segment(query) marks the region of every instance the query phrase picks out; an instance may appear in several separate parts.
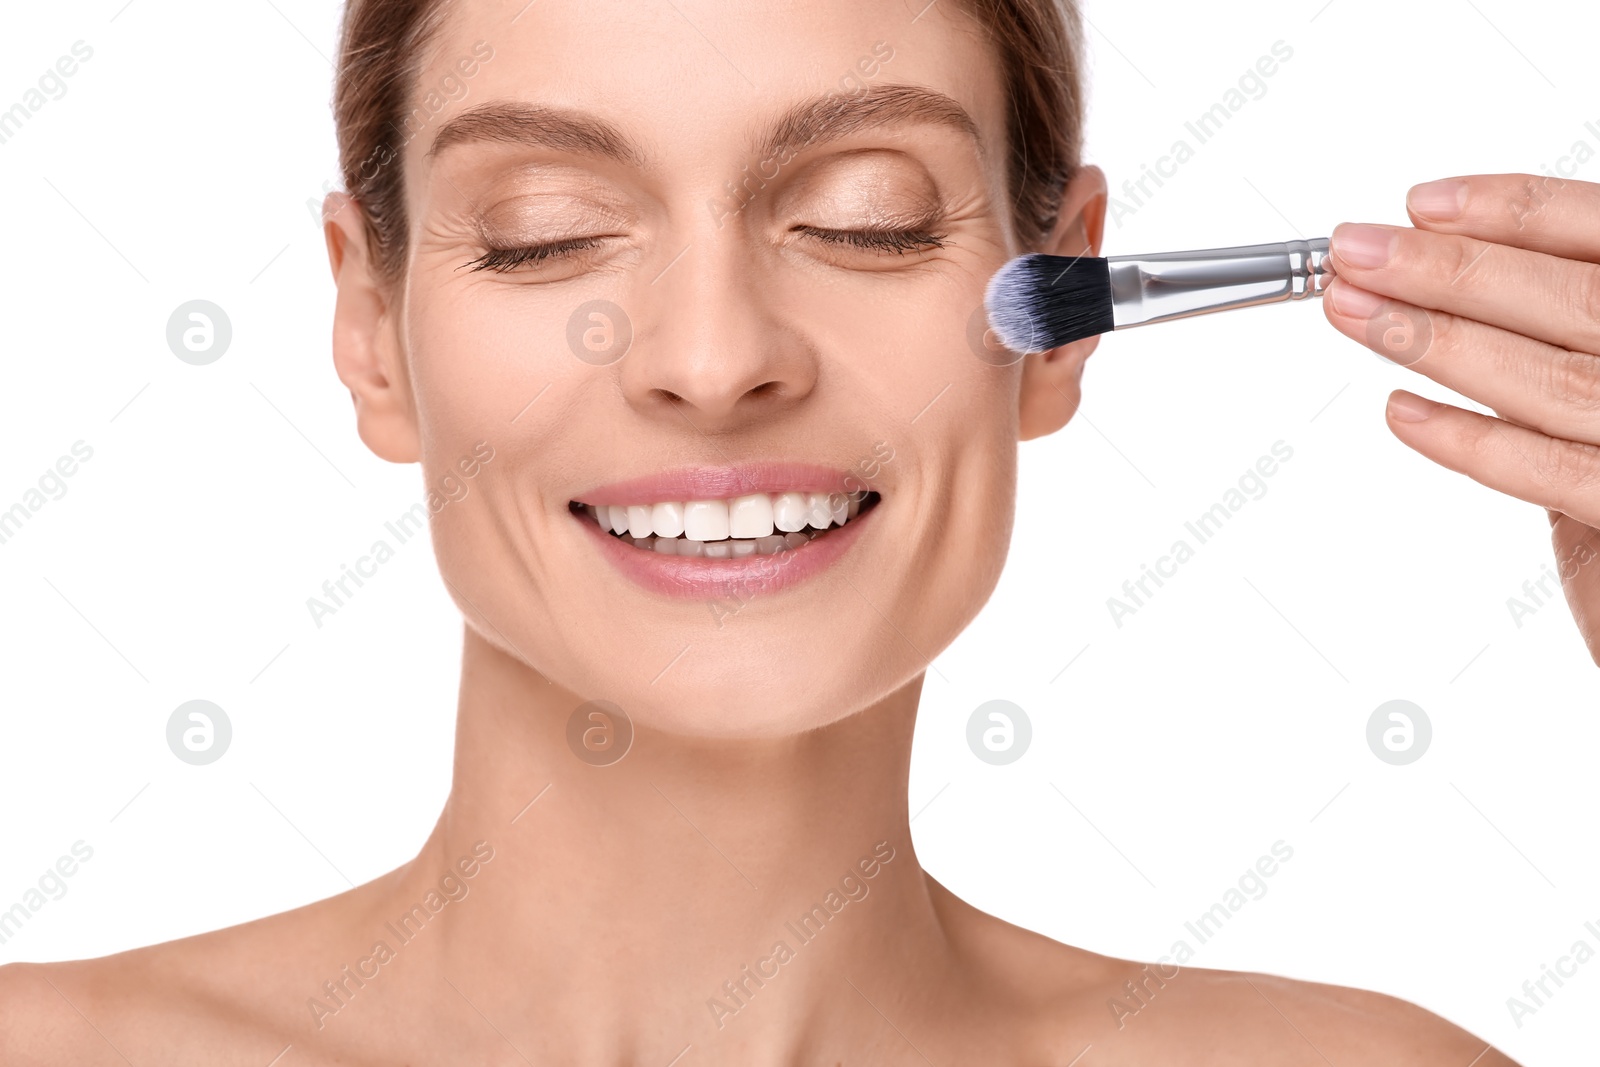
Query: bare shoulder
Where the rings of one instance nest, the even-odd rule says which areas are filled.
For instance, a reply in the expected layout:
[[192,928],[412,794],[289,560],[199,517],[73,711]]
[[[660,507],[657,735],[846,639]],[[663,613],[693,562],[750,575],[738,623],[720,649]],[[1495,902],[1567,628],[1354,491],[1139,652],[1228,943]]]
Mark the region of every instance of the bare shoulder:
[[[1205,1050],[1201,1063],[1232,1063],[1240,1055],[1269,1057],[1273,1063],[1319,1065],[1331,1062],[1380,1062],[1401,1067],[1452,1065],[1479,1067],[1517,1067],[1512,1060],[1472,1033],[1415,1004],[1373,991],[1295,980],[1273,975],[1122,961],[1124,979],[1103,1004],[1108,1048],[1126,1037],[1135,1061],[1152,1051]],[[1104,1062],[1120,1062],[1109,1055]]]
[[165,1027],[174,1022],[179,1003],[187,1005],[186,1014],[199,1021],[216,1019],[191,993],[195,991],[152,980],[152,965],[164,946],[154,946],[102,958],[42,963],[15,963],[0,967],[0,1062],[12,1067],[40,1067],[65,1063],[82,1064],[86,1067],[123,1063],[126,1057],[150,1052],[145,1032],[152,1023]]
[[78,1026],[71,1025],[60,1010],[68,1006],[53,989],[52,964],[12,963],[0,967],[0,1062],[18,1067],[34,1067],[54,1062],[82,1062],[91,1066],[99,1062],[84,1046]]
[[291,1043],[304,1047],[303,1005],[318,944],[345,910],[338,897],[228,928],[100,957],[45,963],[16,963],[0,966],[0,1063],[10,1067],[44,1067],[69,1063],[86,1067],[138,1063],[242,1065],[271,1063]]
[[1007,1023],[1026,1035],[1018,1062],[1070,1062],[1081,1055],[1081,1067],[1113,1067],[1165,1062],[1202,1066],[1269,1062],[1278,1067],[1326,1067],[1327,1063],[1381,1063],[1397,1067],[1518,1067],[1512,1060],[1463,1028],[1409,1002],[1376,992],[1255,973],[1215,970],[1168,962],[1145,963],[1088,952],[1011,924],[969,906],[932,881],[931,886],[958,952],[995,1000],[1017,1008]]

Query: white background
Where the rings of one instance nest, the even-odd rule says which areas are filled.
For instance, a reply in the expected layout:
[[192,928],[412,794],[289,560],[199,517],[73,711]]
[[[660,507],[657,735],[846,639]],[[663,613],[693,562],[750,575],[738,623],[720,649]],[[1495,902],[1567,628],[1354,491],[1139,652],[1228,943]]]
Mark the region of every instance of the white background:
[[[1423,1004],[1536,1067],[1569,1063],[1596,1046],[1600,961],[1591,962],[1518,1028],[1505,1002],[1600,921],[1595,833],[1596,675],[1562,601],[1515,623],[1505,603],[1551,562],[1545,514],[1428,464],[1390,437],[1381,414],[1389,388],[1448,394],[1335,334],[1315,307],[1292,305],[1109,336],[1088,365],[1083,412],[1060,436],[1024,446],[1017,530],[1005,578],[985,612],[929,672],[909,797],[917,850],[934,875],[979,907],[1077,946],[1156,959],[1280,838],[1295,854],[1192,962],[1378,989]],[[339,174],[328,106],[337,6],[329,0],[100,0],[17,6],[0,41],[0,108],[9,107],[80,38],[95,54],[0,152],[6,235],[0,510],[12,505],[80,438],[94,455],[0,552],[0,641],[5,689],[0,765],[0,910],[11,905],[79,838],[95,855],[0,953],[0,961],[94,956],[240,922],[336,893],[406,861],[430,829],[448,788],[460,621],[419,538],[318,631],[304,603],[423,493],[418,470],[381,463],[361,446],[328,353],[332,291],[320,232],[308,207]],[[1232,0],[1227,4],[1089,2],[1090,157],[1119,185],[1158,157],[1280,39],[1294,57],[1157,195],[1108,230],[1107,255],[1323,235],[1341,220],[1403,222],[1405,188],[1433,176],[1552,168],[1581,139],[1600,150],[1594,6],[1486,0]],[[1105,604],[1281,438],[1294,458],[1136,614],[1115,626]],[[223,761],[196,769],[171,756],[163,732],[174,707],[199,696],[225,707],[236,735]],[[164,342],[168,314],[195,297],[218,302],[233,320],[233,348],[209,368],[180,364]],[[1018,702],[1033,720],[1033,748],[1009,767],[981,764],[965,746],[967,715],[994,697]],[[1424,707],[1435,730],[1427,755],[1404,768],[1381,763],[1366,747],[1368,715],[1396,697]]]

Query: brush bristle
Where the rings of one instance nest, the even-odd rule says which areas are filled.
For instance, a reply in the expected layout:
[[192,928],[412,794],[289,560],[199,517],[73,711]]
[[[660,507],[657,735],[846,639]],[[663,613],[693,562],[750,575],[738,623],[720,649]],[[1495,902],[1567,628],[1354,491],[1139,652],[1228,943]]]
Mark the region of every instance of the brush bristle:
[[1015,352],[1040,352],[1111,331],[1114,327],[1108,260],[1103,258],[1028,254],[1012,260],[997,272],[987,286],[985,304],[991,325],[1003,345]]

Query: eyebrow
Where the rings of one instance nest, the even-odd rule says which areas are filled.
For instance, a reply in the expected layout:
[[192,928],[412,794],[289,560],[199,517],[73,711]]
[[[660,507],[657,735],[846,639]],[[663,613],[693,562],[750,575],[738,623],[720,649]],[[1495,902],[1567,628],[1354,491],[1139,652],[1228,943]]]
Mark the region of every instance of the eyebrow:
[[970,138],[981,149],[983,142],[976,123],[962,106],[946,94],[922,86],[891,84],[875,86],[854,95],[826,94],[793,106],[756,140],[762,158],[773,156],[786,149],[798,149],[870,130],[905,124],[930,124],[954,130]]
[[645,153],[613,124],[578,111],[509,101],[496,101],[473,107],[452,118],[435,135],[425,156],[434,157],[454,145],[473,142],[515,143],[541,146],[564,152],[593,155],[635,165],[643,164]]
[[[762,159],[874,129],[921,123],[945,127],[967,136],[981,149],[984,143],[976,123],[962,106],[946,94],[921,86],[894,84],[874,86],[855,94],[828,93],[794,104],[753,140]],[[473,142],[511,143],[540,146],[563,152],[596,156],[640,167],[648,160],[644,150],[615,125],[582,111],[509,101],[494,101],[473,107],[449,120],[436,134],[426,154],[435,157],[454,145]]]

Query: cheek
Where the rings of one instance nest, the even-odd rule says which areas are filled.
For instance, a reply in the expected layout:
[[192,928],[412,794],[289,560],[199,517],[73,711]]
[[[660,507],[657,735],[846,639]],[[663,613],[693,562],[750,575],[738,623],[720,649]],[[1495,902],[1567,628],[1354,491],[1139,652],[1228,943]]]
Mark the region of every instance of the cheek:
[[991,352],[972,349],[968,324],[981,307],[981,292],[946,286],[906,286],[896,293],[814,294],[814,336],[821,351],[834,353],[836,388],[849,395],[827,397],[829,412],[847,412],[870,440],[884,443],[868,466],[881,463],[886,483],[898,489],[881,514],[870,587],[845,591],[844,604],[870,597],[872,609],[862,608],[861,622],[887,636],[882,662],[886,669],[907,643],[932,657],[972,620],[995,589],[1009,549],[1015,502],[1018,426],[1017,400],[1022,364],[997,365]]
[[412,289],[406,332],[408,360],[425,445],[431,434],[453,436],[459,427],[479,426],[496,448],[518,413],[560,367],[549,353],[558,339],[543,310],[536,305],[490,298],[486,292],[466,287],[430,292]]
[[896,534],[909,555],[926,560],[944,600],[921,605],[943,618],[961,607],[970,575],[992,587],[1008,546],[1014,503],[1021,361],[1006,365],[983,347],[981,331],[975,348],[970,324],[982,311],[982,293],[953,283],[934,285],[861,285],[835,290],[796,291],[792,297],[818,350],[829,353],[837,393],[825,399],[830,412],[842,412],[898,458],[889,462],[894,481],[908,487],[892,509],[905,516]]
[[983,344],[984,331],[972,329],[975,321],[986,323],[981,284],[966,285],[962,277],[948,275],[935,279],[865,277],[848,285],[832,286],[811,282],[787,286],[778,311],[800,324],[813,348],[822,353],[846,385],[873,388],[879,420],[889,426],[919,426],[940,407],[959,406],[982,414],[987,425],[1013,417],[1019,368],[1005,365],[1013,356],[1001,359]]
[[[451,586],[487,612],[492,581],[509,574],[532,576],[520,593],[542,599],[545,587],[538,574],[540,559],[531,549],[544,538],[552,520],[567,516],[541,514],[539,490],[560,460],[563,399],[570,403],[571,385],[553,380],[565,365],[549,353],[548,331],[532,312],[476,297],[469,291],[423,293],[418,286],[408,306],[407,359],[422,445],[422,482],[429,495],[433,537],[440,570]],[[493,625],[505,626],[506,614],[548,618],[535,604],[518,608],[513,601],[489,615]],[[476,618],[472,604],[458,604],[469,619]],[[478,628],[493,633],[480,619]]]
[[923,562],[929,581],[911,592],[924,598],[910,610],[923,612],[960,631],[976,614],[996,586],[1009,549],[1014,516],[1017,469],[1017,444],[1008,370],[986,367],[983,373],[953,382],[943,396],[915,423],[930,450],[923,517],[918,517],[912,554]]

